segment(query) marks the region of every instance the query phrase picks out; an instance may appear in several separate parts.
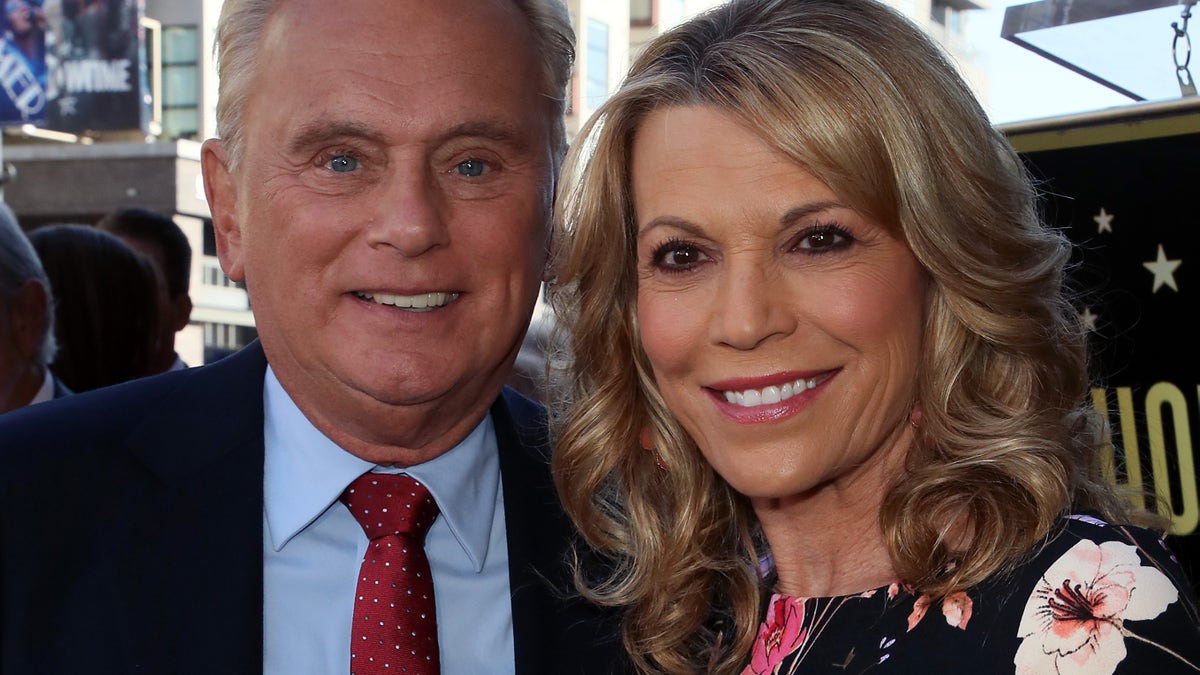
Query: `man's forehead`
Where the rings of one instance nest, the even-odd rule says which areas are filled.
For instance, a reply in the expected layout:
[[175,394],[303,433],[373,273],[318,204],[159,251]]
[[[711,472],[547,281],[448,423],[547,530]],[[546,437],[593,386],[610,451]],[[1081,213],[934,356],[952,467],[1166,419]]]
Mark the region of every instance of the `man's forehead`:
[[[376,107],[381,103],[397,109],[426,107],[430,96],[443,97],[445,106],[463,110],[459,118],[447,124],[460,124],[491,108],[510,96],[525,100],[546,98],[541,61],[527,20],[508,0],[492,0],[483,4],[506,6],[509,16],[492,18],[497,12],[467,11],[451,8],[457,4],[472,7],[481,0],[440,0],[435,4],[419,0],[365,0],[348,3],[317,2],[315,15],[292,4],[309,0],[290,0],[270,18],[260,46],[252,90],[277,83],[304,88],[311,106],[335,107],[321,113],[326,118],[340,105]],[[341,100],[322,102],[321,96],[335,95]],[[381,4],[378,14],[366,11]],[[453,115],[456,110],[445,110],[442,114]],[[338,24],[323,23],[325,18]]]
[[[265,34],[274,33],[285,41],[315,53],[355,44],[373,36],[384,38],[407,53],[413,53],[413,41],[398,39],[401,34],[419,36],[438,31],[453,35],[456,45],[467,46],[479,39],[479,29],[506,35],[526,46],[531,46],[532,25],[515,0],[354,0],[350,2],[330,2],[326,0],[278,0],[267,19]],[[296,34],[306,32],[319,33],[324,39],[317,43],[308,43],[295,39]]]

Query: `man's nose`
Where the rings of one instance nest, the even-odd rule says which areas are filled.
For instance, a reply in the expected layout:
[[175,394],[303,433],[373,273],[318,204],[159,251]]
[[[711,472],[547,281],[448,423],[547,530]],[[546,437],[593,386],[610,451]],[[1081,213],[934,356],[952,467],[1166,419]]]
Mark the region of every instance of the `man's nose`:
[[407,172],[392,180],[382,192],[377,216],[369,223],[368,240],[372,247],[386,246],[394,249],[405,257],[417,257],[431,250],[448,244],[450,240],[445,214],[444,201],[439,194],[435,183],[424,172]]

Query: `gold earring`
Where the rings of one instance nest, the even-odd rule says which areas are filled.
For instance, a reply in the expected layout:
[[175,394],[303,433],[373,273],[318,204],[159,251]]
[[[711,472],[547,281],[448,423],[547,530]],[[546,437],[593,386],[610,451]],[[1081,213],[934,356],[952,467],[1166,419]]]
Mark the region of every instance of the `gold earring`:
[[919,404],[914,404],[910,411],[909,420],[908,419],[910,425],[914,431],[919,429],[922,417],[922,412]]
[[657,450],[654,442],[652,433],[649,427],[644,427],[639,434],[639,443],[643,449],[654,453],[656,464],[661,471],[666,471],[667,467],[661,455]]

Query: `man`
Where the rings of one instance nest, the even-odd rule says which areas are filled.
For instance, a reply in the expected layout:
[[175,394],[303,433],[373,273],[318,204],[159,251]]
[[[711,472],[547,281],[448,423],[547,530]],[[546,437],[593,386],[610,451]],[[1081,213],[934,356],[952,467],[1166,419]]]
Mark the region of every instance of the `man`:
[[153,372],[158,373],[189,367],[176,352],[175,342],[176,334],[188,326],[193,306],[189,293],[192,250],[186,235],[174,221],[165,215],[142,208],[125,208],[111,212],[97,222],[97,227],[116,235],[131,247],[144,255],[153,263],[164,292],[160,314],[158,349]]
[[52,292],[47,276],[31,243],[20,227],[15,216],[7,205],[0,201],[0,414],[28,405],[67,395],[71,393],[48,369],[56,351]]
[[[542,409],[502,388],[521,343],[544,269],[555,170],[564,144],[562,113],[572,42],[565,7],[545,0],[293,0],[270,2],[225,0],[219,27],[219,139],[205,142],[202,163],[222,267],[247,287],[261,340],[216,363],[74,397],[0,424],[0,598],[0,671],[7,673],[347,673],[360,649],[383,640],[360,634],[360,570],[369,541],[347,504],[361,479],[394,480],[402,472],[427,487],[439,511],[423,543],[432,572],[437,650],[444,675],[510,673],[613,673],[621,644],[594,608],[564,593],[570,531],[549,481]],[[399,671],[368,659],[354,661],[355,673]],[[375,514],[401,509],[388,500]]]

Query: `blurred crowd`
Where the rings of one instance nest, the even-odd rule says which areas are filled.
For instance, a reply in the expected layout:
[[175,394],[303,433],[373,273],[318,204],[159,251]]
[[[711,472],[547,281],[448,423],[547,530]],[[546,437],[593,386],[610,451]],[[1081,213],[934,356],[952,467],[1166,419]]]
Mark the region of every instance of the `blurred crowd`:
[[186,235],[169,216],[145,209],[127,208],[114,211],[92,224],[53,224],[24,232],[10,208],[0,203],[0,413],[39,402],[189,366],[175,351],[175,335],[188,325],[192,309],[189,282],[192,250]]

